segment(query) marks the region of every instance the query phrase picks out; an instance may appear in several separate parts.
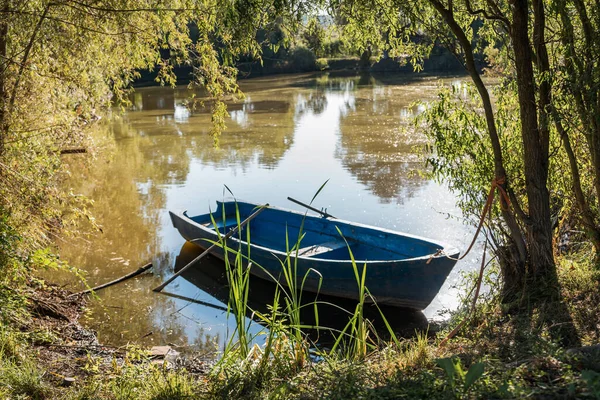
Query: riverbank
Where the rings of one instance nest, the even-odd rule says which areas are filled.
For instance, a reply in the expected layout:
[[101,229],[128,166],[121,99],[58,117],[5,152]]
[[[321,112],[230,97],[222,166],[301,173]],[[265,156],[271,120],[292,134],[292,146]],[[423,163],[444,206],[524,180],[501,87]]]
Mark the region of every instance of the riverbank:
[[300,360],[284,336],[277,340],[277,348],[266,360],[263,356],[266,348],[254,346],[245,358],[240,358],[238,352],[232,351],[215,363],[196,355],[178,356],[175,349],[142,349],[133,344],[116,348],[99,344],[94,334],[78,323],[87,308],[83,297],[73,297],[61,288],[36,281],[17,291],[2,291],[3,298],[11,297],[14,302],[4,302],[2,314],[9,319],[0,330],[0,398],[64,399],[92,399],[277,398],[283,399],[418,398],[597,398],[600,394],[600,321],[598,280],[600,272],[583,258],[563,257],[559,260],[563,295],[570,305],[570,318],[579,335],[580,344],[568,349],[562,346],[552,327],[545,327],[538,323],[542,312],[557,312],[556,304],[534,310],[528,318],[507,314],[497,298],[493,283],[491,292],[481,298],[465,326],[444,346],[441,342],[451,328],[468,315],[468,307],[455,312],[444,330],[431,338],[423,331],[412,338],[393,343],[379,343],[372,335],[369,341],[374,346],[363,359],[347,359],[327,352]]
[[[133,344],[117,347],[100,343],[95,332],[82,326],[80,319],[86,314],[88,301],[87,296],[76,295],[55,285],[39,281],[16,293],[10,310],[4,309],[2,314],[12,314],[12,320],[0,326],[0,399],[22,398],[41,399],[70,398],[137,398],[142,386],[150,398],[173,398],[160,396],[169,391],[171,375],[176,380],[183,376],[198,380],[207,375],[214,363],[214,358],[199,354],[184,356],[172,345],[157,346],[145,349]],[[153,383],[144,382],[153,374],[158,375]],[[161,377],[167,379],[162,387]],[[10,303],[4,305],[10,307]]]
[[[378,59],[371,57],[367,61],[356,56],[344,56],[324,58],[317,58],[313,55],[307,59],[302,58],[287,60],[270,60],[271,62],[265,64],[258,61],[242,63],[236,66],[239,80],[287,74],[298,74],[323,71],[341,73],[374,73],[397,74],[405,76],[428,74],[465,74],[465,69],[455,56],[443,49],[436,49],[423,63],[418,72],[408,58],[403,58],[394,59],[390,58]],[[157,71],[140,71],[140,76],[134,81],[134,87],[156,86]],[[172,69],[178,84],[186,84],[190,82],[193,76],[193,68],[189,66],[177,66]],[[480,63],[479,67],[483,68],[484,64]]]

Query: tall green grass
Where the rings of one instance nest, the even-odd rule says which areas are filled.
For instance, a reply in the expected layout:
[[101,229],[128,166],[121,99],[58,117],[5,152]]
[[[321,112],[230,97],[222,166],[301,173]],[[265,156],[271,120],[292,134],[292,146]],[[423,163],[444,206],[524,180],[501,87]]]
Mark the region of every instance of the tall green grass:
[[[286,255],[284,259],[279,259],[281,271],[279,276],[275,276],[251,259],[251,221],[244,229],[240,229],[242,218],[236,201],[235,206],[235,217],[239,232],[234,235],[238,240],[235,247],[223,240],[224,232],[217,230],[217,244],[223,249],[226,273],[229,289],[228,314],[233,316],[235,323],[235,330],[226,343],[222,360],[250,360],[262,370],[276,359],[289,363],[291,368],[301,368],[316,351],[320,357],[336,356],[351,360],[364,359],[371,350],[376,349],[379,339],[373,326],[364,316],[365,305],[368,299],[378,309],[393,341],[398,345],[398,340],[384,315],[366,286],[367,265],[358,266],[351,249],[351,245],[338,229],[339,234],[346,244],[357,284],[358,300],[356,307],[352,310],[346,310],[334,304],[317,300],[318,294],[310,293],[316,297],[310,301],[306,301],[304,287],[311,274],[317,277],[320,291],[323,277],[317,270],[311,269],[300,277],[298,273],[298,257],[304,235],[305,213],[300,225],[297,237],[293,240],[285,229]],[[250,268],[258,268],[268,275],[276,285],[273,301],[267,313],[262,313],[249,307],[248,300],[250,289]],[[319,305],[326,304],[348,314],[348,322],[344,328],[339,331],[321,324],[319,316]],[[327,349],[320,348],[310,341],[306,333],[307,329],[330,331],[334,338],[333,345]],[[262,347],[256,345],[257,336],[250,333],[251,320],[246,317],[249,313],[267,329],[260,333],[266,336]],[[315,325],[303,324],[301,314],[306,307],[313,309]],[[220,217],[224,223],[227,218],[224,206]],[[211,214],[212,226],[218,226],[215,217]],[[311,200],[311,204],[322,189],[324,184]]]
[[[251,237],[250,222],[245,230],[240,229],[242,220],[236,202],[235,215],[238,230],[236,234],[238,239],[237,248],[231,248],[223,238],[223,234],[217,230],[218,245],[223,249],[226,273],[229,286],[228,312],[235,319],[235,331],[230,337],[224,350],[225,355],[237,357],[245,359],[249,357],[260,358],[262,367],[266,366],[271,357],[284,354],[297,367],[302,367],[309,356],[309,345],[302,330],[311,327],[301,324],[301,311],[303,307],[314,306],[317,321],[318,319],[317,303],[303,304],[302,295],[305,282],[310,273],[317,274],[322,279],[318,271],[310,270],[298,283],[297,274],[297,254],[303,235],[298,235],[296,242],[292,244],[286,231],[286,256],[284,260],[279,260],[281,264],[281,276],[276,277],[251,259]],[[276,284],[276,289],[269,313],[265,314],[255,310],[251,310],[248,304],[251,268],[259,268],[269,275]],[[250,344],[257,338],[250,334],[250,322],[247,318],[248,311],[268,329],[264,347],[260,351],[260,357],[257,356],[257,347]],[[225,208],[223,208],[221,217],[224,222],[227,217]],[[211,213],[212,226],[218,225]]]
[[[250,349],[249,346],[252,340],[249,334],[250,325],[246,318],[246,312],[248,308],[248,302],[250,271],[251,263],[244,263],[241,249],[243,241],[239,209],[236,201],[235,214],[238,230],[238,249],[230,249],[223,237],[226,232],[222,235],[219,229],[215,229],[218,239],[218,243],[223,250],[226,273],[229,286],[229,299],[227,309],[228,316],[233,315],[235,322],[235,331],[230,337],[223,352],[228,353],[235,351],[239,353],[240,357],[247,358]],[[247,254],[250,255],[250,231],[249,227],[244,231],[246,232]],[[223,226],[226,226],[225,222],[227,218],[225,207],[222,207],[222,216]],[[210,215],[213,226],[217,227],[218,225],[212,213]],[[231,261],[230,253],[234,256],[233,264]]]
[[333,353],[342,346],[344,357],[348,359],[360,359],[366,357],[369,344],[369,333],[374,330],[369,329],[368,322],[364,317],[364,308],[366,297],[368,292],[366,288],[366,279],[367,267],[366,262],[360,269],[357,264],[350,246],[348,242],[336,226],[338,233],[345,241],[349,254],[358,289],[359,299],[355,309],[348,323],[338,335],[336,340],[331,350]]
[[[25,358],[13,358],[6,355],[0,351],[0,395],[3,395],[2,390],[17,398],[40,399],[45,399],[49,393],[49,387],[43,380],[43,373],[32,360]],[[11,398],[8,396],[0,398]]]

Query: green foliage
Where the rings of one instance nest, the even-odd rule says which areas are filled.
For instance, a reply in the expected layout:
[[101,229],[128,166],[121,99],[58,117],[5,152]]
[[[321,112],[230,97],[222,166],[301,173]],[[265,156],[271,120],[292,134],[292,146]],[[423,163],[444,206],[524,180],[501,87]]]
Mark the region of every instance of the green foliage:
[[[464,4],[429,0],[402,2],[340,1],[332,7],[344,39],[361,57],[362,64],[367,66],[371,57],[408,55],[417,70],[434,43],[446,45],[467,69],[475,87],[456,93],[442,92],[439,100],[421,118],[425,131],[436,143],[429,161],[436,175],[458,193],[461,207],[468,218],[477,219],[494,177],[505,183],[510,199],[510,208],[502,212],[495,204],[489,228],[495,254],[503,259],[501,273],[507,287],[505,292],[532,294],[533,290],[523,283],[530,280],[550,282],[548,288],[556,288],[551,226],[557,221],[574,222],[582,226],[598,252],[600,248],[600,183],[600,137],[597,86],[599,81],[597,48],[600,40],[596,11],[598,5],[587,1],[525,1],[520,8],[509,2],[470,1]],[[501,81],[492,99],[477,62],[478,54],[486,54],[495,72],[504,73],[507,79]],[[558,290],[540,290],[534,297],[558,297]]]
[[20,240],[19,236],[10,224],[9,216],[4,209],[0,208],[0,286],[9,283],[9,277],[14,277],[13,271],[18,267],[18,256],[16,250],[16,248]]
[[[130,83],[139,75],[138,70],[158,70],[157,79],[160,84],[175,85],[174,66],[189,65],[193,68],[194,84],[202,86],[211,98],[212,126],[211,133],[217,145],[227,114],[223,99],[229,96],[240,97],[235,62],[242,54],[259,59],[263,50],[255,38],[257,29],[278,21],[284,43],[290,29],[299,25],[298,14],[307,11],[306,4],[290,10],[286,4],[263,0],[223,2],[187,0],[150,1],[146,0],[120,0],[101,4],[44,1],[30,2],[17,7],[14,2],[3,1],[0,18],[0,180],[1,232],[6,240],[10,232],[17,232],[21,239],[9,245],[23,260],[34,259],[36,266],[57,267],[50,257],[40,264],[38,255],[28,256],[54,241],[77,234],[80,220],[88,221],[92,228],[100,230],[90,212],[92,203],[59,184],[69,171],[63,158],[84,156],[61,156],[61,150],[81,146],[93,155],[98,145],[89,135],[90,127],[109,114],[113,105],[129,106]],[[7,262],[2,261],[0,273],[8,271]],[[314,66],[314,57],[307,62]]]
[[421,332],[417,331],[413,340],[404,343],[405,350],[403,354],[406,364],[414,366],[421,367],[429,365],[431,358],[431,350],[428,338],[428,332]]
[[191,377],[190,377],[183,371],[175,372],[164,370],[156,370],[149,378],[149,383],[147,391],[149,400],[181,400],[193,398],[197,395],[197,386]]
[[[446,183],[451,190],[457,194],[457,203],[463,212],[465,218],[475,224],[479,222],[481,211],[484,207],[494,174],[493,155],[484,117],[480,112],[481,103],[474,87],[468,84],[455,84],[451,86],[441,86],[436,100],[428,104],[422,104],[426,109],[413,120],[416,128],[422,131],[430,138],[432,144],[425,147],[426,165],[431,167],[431,176],[441,182]],[[498,217],[500,212],[496,202],[492,210],[494,217]],[[508,162],[518,157],[519,153],[511,150]],[[511,139],[510,143],[518,144]],[[493,225],[488,227],[494,229]]]
[[[328,38],[315,18],[309,21],[303,36],[309,47],[291,46],[300,21],[297,16],[323,6],[322,2],[300,2],[291,10],[286,2],[250,1],[172,1],[120,0],[111,3],[49,2],[3,3],[0,23],[0,85],[0,295],[2,323],[17,320],[24,301],[14,287],[28,280],[32,269],[66,267],[47,247],[48,242],[64,234],[76,219],[86,218],[95,226],[89,211],[91,203],[69,191],[58,190],[62,174],[68,174],[59,150],[80,145],[95,150],[87,131],[115,102],[127,107],[129,86],[139,70],[157,68],[160,84],[175,85],[173,67],[184,63],[193,66],[195,83],[205,87],[211,98],[214,143],[225,126],[224,96],[240,96],[233,66],[240,55],[259,60],[264,49],[256,38],[257,27],[268,27],[270,50],[304,71],[325,65],[314,56],[338,54],[342,47],[370,61],[372,55],[408,56],[417,69],[437,41],[457,50],[456,39],[441,18],[434,1],[406,2],[338,1],[330,4],[339,26],[339,38]],[[362,313],[368,290],[365,286],[366,266],[353,265],[361,299],[331,353],[322,352],[325,363],[312,365],[299,314],[302,280],[298,281],[292,254],[300,247],[301,235],[294,244],[288,243],[288,258],[281,265],[286,285],[277,292],[270,314],[259,316],[270,330],[264,347],[252,346],[246,319],[249,273],[243,249],[228,249],[236,260],[228,265],[231,294],[230,308],[237,324],[236,342],[231,342],[224,357],[210,376],[213,395],[225,397],[260,397],[268,392],[275,397],[321,398],[446,397],[449,383],[455,396],[481,389],[481,397],[545,395],[553,391],[578,395],[582,381],[590,394],[598,396],[598,372],[588,369],[578,377],[540,322],[553,308],[529,313],[529,320],[503,315],[501,306],[493,301],[478,306],[455,350],[465,348],[472,361],[487,353],[502,361],[488,367],[474,361],[466,372],[456,356],[436,360],[446,375],[445,380],[431,364],[432,355],[441,356],[424,334],[402,346],[395,340],[394,357],[372,360],[382,354],[371,345],[369,326]],[[570,196],[573,171],[561,146],[558,121],[563,121],[581,172],[581,188],[597,223],[598,209],[598,110],[598,17],[586,18],[592,2],[544,1],[548,29],[556,40],[549,41],[550,71],[537,70],[531,88],[550,81],[553,99],[549,107],[537,111],[555,118],[548,143],[551,149],[549,189],[556,219],[580,218],[573,205],[581,201]],[[437,179],[448,180],[468,218],[478,217],[495,170],[488,123],[481,114],[481,92],[468,85],[442,89],[437,100],[416,120],[434,142],[427,157]],[[470,45],[487,55],[495,71],[514,75],[513,48],[506,40],[502,17],[511,13],[509,2],[491,3],[477,0],[450,10]],[[117,398],[182,398],[197,395],[198,385],[188,374],[135,366],[133,362],[116,369],[107,388],[95,384],[77,394],[84,399],[105,391]],[[513,196],[528,212],[523,150],[519,114],[519,92],[512,79],[503,80],[495,87],[495,121]],[[0,396],[42,398],[49,392],[38,369],[21,356],[20,337],[2,328],[0,332]],[[584,268],[562,265],[559,274],[582,338],[590,343],[598,340],[597,314],[598,286],[588,260]],[[506,229],[495,205],[490,232],[499,239]],[[100,377],[101,360],[90,356],[87,372]],[[362,363],[339,360],[339,354]],[[194,41],[189,36],[190,25],[195,29]],[[524,354],[534,361],[516,359]]]
[[23,337],[16,332],[11,329],[7,326],[2,325],[0,328],[0,359],[15,362],[21,359],[21,355],[23,346]]
[[433,42],[429,40],[415,40],[431,23],[432,8],[425,2],[405,2],[401,3],[393,2],[382,2],[362,1],[358,2],[346,1],[339,1],[333,6],[335,19],[339,28],[339,36],[347,50],[361,56],[366,50],[378,60],[385,54],[393,58],[407,56],[416,70],[421,69],[423,61],[428,55],[432,48]]
[[586,383],[591,393],[596,399],[600,399],[600,373],[595,371],[587,370],[583,370],[581,376]]
[[486,200],[487,192],[493,177],[492,153],[489,140],[485,133],[486,127],[484,117],[477,110],[481,105],[477,100],[474,89],[471,85],[454,85],[450,87],[441,87],[436,101],[425,105],[426,110],[415,118],[416,128],[422,128],[426,135],[432,139],[434,145],[428,145],[426,149],[429,155],[425,162],[432,167],[432,173],[434,177],[441,181],[447,182],[450,188],[458,194],[458,203],[466,216],[478,218]]
[[13,336],[3,329],[3,324],[13,323],[25,320],[27,315],[25,308],[26,301],[24,296],[16,290],[19,287],[24,283],[27,277],[27,271],[22,258],[17,251],[18,245],[21,239],[17,234],[15,230],[10,224],[8,215],[0,207],[0,352],[6,351],[9,355],[14,353],[14,341],[5,341]]
[[343,56],[347,56],[351,54],[344,48],[343,42],[339,39],[330,37],[325,41],[324,48],[324,52],[327,57],[332,58]]
[[450,358],[442,358],[436,360],[437,365],[445,371],[450,385],[456,396],[459,397],[466,394],[475,382],[483,376],[484,370],[484,363],[473,363],[466,372],[464,371],[459,358],[453,357]]
[[302,46],[298,46],[291,49],[289,59],[289,63],[294,66],[294,69],[298,71],[314,71],[316,68],[316,57],[314,53],[310,50]]
[[[112,361],[92,356],[90,364],[97,365],[96,373],[82,377],[73,388],[51,388],[43,379],[42,367],[25,362],[24,336],[14,335],[0,341],[16,343],[17,358],[0,357],[0,370],[9,372],[0,376],[0,394],[8,398],[42,395],[46,398],[91,399],[141,399],[198,398],[202,399],[231,398],[315,399],[330,398],[335,399],[354,398],[375,399],[416,398],[439,399],[462,398],[574,398],[597,396],[599,367],[596,357],[586,359],[568,354],[555,343],[544,330],[532,330],[526,337],[524,325],[515,330],[516,320],[503,314],[498,298],[493,297],[480,304],[462,333],[443,348],[438,347],[439,340],[430,340],[425,332],[408,339],[401,339],[392,344],[381,344],[368,352],[367,356],[353,361],[339,356],[339,352],[319,351],[318,360],[307,357],[302,367],[297,364],[297,352],[301,349],[294,349],[295,338],[286,322],[286,313],[276,313],[279,326],[271,325],[268,330],[276,332],[264,346],[252,346],[243,360],[237,350],[228,353],[205,374],[197,376],[175,366],[171,369],[153,365],[142,350],[130,347],[126,356]],[[594,279],[594,269],[585,267],[573,275],[561,274],[564,286],[573,288],[569,295],[576,295],[575,288],[586,292],[591,285],[585,282]],[[588,298],[587,307],[595,307],[596,301]],[[273,310],[286,302],[275,300]],[[362,274],[360,267],[357,272],[360,280]],[[10,385],[3,385],[10,378]],[[565,268],[571,268],[565,261]]]
[[[185,20],[190,18],[190,12],[160,11],[119,12],[119,10],[153,9],[154,3],[139,1],[121,1],[105,8],[64,2],[59,3],[42,1],[25,4],[17,9],[11,9],[9,1],[5,3],[10,12],[4,12],[0,18],[0,26],[8,23],[8,27],[0,39],[8,44],[2,55],[2,74],[0,78],[0,98],[4,111],[0,116],[1,167],[3,171],[0,186],[2,194],[2,207],[10,213],[10,225],[22,234],[24,247],[30,249],[46,244],[60,233],[70,216],[88,216],[86,201],[80,197],[58,190],[57,183],[63,170],[60,150],[70,147],[87,147],[93,150],[93,145],[87,136],[87,130],[114,101],[126,101],[128,85],[136,75],[135,69],[152,67],[160,62],[160,50],[169,45],[176,52],[185,54],[185,47],[189,42]],[[194,8],[192,3],[174,1],[157,8]],[[162,62],[162,80],[168,80],[169,62]],[[156,35],[146,35],[145,31],[154,31]]]
[[13,397],[21,396],[35,400],[40,400],[46,398],[49,392],[49,387],[42,380],[42,373],[33,362],[27,359],[19,361],[12,361],[5,357],[3,353],[0,353],[0,387],[5,387]]
[[[495,173],[494,157],[485,117],[481,112],[482,104],[478,92],[472,84],[461,83],[448,86],[441,85],[437,99],[431,103],[421,104],[426,110],[415,118],[414,126],[428,136],[433,144],[425,147],[426,162],[431,168],[431,176],[441,182],[448,184],[449,188],[458,195],[458,203],[465,217],[473,223],[478,223]],[[518,98],[516,85],[513,80],[508,78],[497,81],[493,88],[496,108],[495,119],[502,148],[504,165],[508,176],[511,177],[510,188],[519,203],[527,205],[527,201],[524,174],[524,155],[521,141]],[[555,217],[573,207],[572,201],[564,197],[564,193],[569,193],[571,182],[563,172],[569,168],[568,162],[562,153],[558,136],[554,135],[550,139],[550,143],[556,154],[550,161],[550,179],[548,183],[549,189],[552,194],[551,203]],[[506,229],[500,217],[501,211],[497,200],[492,209],[493,220],[487,227],[494,236],[496,244],[501,244]]]
[[308,48],[314,53],[316,57],[321,57],[324,55],[325,37],[325,29],[321,25],[317,18],[313,17],[308,22],[305,29],[302,34],[302,37],[306,43]]
[[317,69],[322,70],[326,70],[329,66],[328,67],[328,62],[326,58],[320,58],[316,60],[315,64]]

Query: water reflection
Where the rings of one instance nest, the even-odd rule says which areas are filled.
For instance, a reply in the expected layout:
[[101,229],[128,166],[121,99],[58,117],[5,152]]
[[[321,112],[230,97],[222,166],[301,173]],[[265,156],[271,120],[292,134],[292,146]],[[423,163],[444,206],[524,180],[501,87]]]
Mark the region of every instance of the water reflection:
[[[370,90],[363,90],[355,94],[352,111],[344,114],[340,122],[341,141],[336,154],[343,164],[361,183],[365,185],[384,203],[397,202],[401,203],[414,195],[427,180],[421,177],[417,172],[421,167],[422,160],[416,152],[426,143],[424,137],[416,134],[408,125],[410,118],[420,111],[418,107],[411,105],[415,98],[405,93],[416,88],[411,88],[388,86],[373,82]],[[425,91],[420,97],[426,100],[427,96]]]
[[305,114],[309,112],[315,115],[322,114],[326,109],[328,105],[328,97],[323,90],[317,89],[306,95],[300,95],[297,97],[296,108],[296,117],[300,117]]
[[[198,214],[208,211],[223,196],[225,184],[239,199],[296,209],[300,207],[286,201],[287,195],[307,202],[326,179],[331,179],[314,203],[340,218],[430,237],[463,249],[471,236],[471,230],[447,215],[461,216],[446,188],[415,173],[421,166],[413,146],[424,144],[424,138],[404,128],[410,115],[420,111],[410,105],[417,100],[426,100],[435,96],[438,79],[415,79],[363,76],[337,76],[320,74],[256,79],[241,82],[246,98],[228,103],[229,118],[217,150],[210,135],[210,101],[206,98],[203,106],[187,108],[192,92],[186,88],[145,88],[137,90],[132,99],[134,107],[98,131],[97,136],[110,143],[112,150],[100,153],[92,163],[85,163],[76,157],[70,158],[72,174],[65,182],[66,189],[85,195],[94,201],[92,212],[103,230],[86,239],[59,243],[61,256],[87,272],[89,284],[93,286],[123,275],[150,261],[154,263],[154,276],[141,278],[99,293],[104,303],[94,305],[90,323],[107,342],[118,344],[134,341],[146,344],[167,342],[207,346],[221,343],[233,329],[224,312],[213,308],[196,307],[181,298],[158,296],[149,290],[171,274],[184,240],[171,226],[167,210],[187,209]],[[461,270],[474,268],[478,263],[475,257],[461,263],[451,274],[439,295],[424,313],[430,319],[441,307],[455,305],[455,288]],[[218,303],[218,299],[184,279],[177,279],[166,289],[179,296]],[[74,289],[81,288],[80,283],[71,281]],[[263,328],[252,325],[256,332]],[[394,322],[404,321],[396,316]]]

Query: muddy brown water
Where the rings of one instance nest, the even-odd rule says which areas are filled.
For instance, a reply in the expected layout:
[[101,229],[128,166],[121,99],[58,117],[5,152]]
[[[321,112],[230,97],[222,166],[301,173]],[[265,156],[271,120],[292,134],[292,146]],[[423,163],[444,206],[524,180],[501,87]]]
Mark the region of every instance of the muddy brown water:
[[[152,273],[100,291],[101,301],[93,302],[86,324],[96,330],[102,343],[117,345],[136,343],[148,345],[169,343],[207,351],[220,347],[234,329],[233,318],[227,316],[223,282],[214,278],[214,260],[205,262],[208,274],[178,278],[164,290],[176,296],[155,294],[150,290],[172,274],[178,261],[198,250],[189,248],[170,223],[168,211],[186,209],[193,213],[204,213],[226,194],[224,184],[240,199],[304,211],[301,207],[286,200],[287,195],[308,202],[326,179],[330,180],[313,204],[340,218],[402,231],[443,241],[465,250],[474,230],[463,223],[453,196],[446,187],[418,174],[423,168],[422,147],[426,142],[422,135],[407,128],[411,117],[423,109],[414,102],[434,100],[439,84],[458,84],[466,79],[459,77],[334,76],[327,73],[250,79],[241,83],[246,99],[230,103],[226,129],[216,149],[210,136],[210,115],[201,107],[192,112],[186,105],[193,92],[184,87],[171,88],[157,87],[136,89],[132,97],[133,107],[98,129],[97,142],[106,150],[99,152],[93,163],[86,163],[73,156],[70,160],[73,172],[65,184],[76,193],[82,193],[94,201],[92,211],[102,230],[84,239],[59,241],[60,256],[85,271],[89,284],[93,286],[119,277],[150,261],[155,265]],[[456,265],[434,302],[422,313],[407,315],[397,310],[388,310],[388,317],[399,330],[425,324],[443,310],[457,306],[457,286],[462,272],[477,268],[480,250]],[[55,279],[68,284],[75,291],[83,286],[72,278],[56,274]],[[251,332],[258,333],[264,328],[251,322]],[[322,314],[320,320],[339,318]]]

